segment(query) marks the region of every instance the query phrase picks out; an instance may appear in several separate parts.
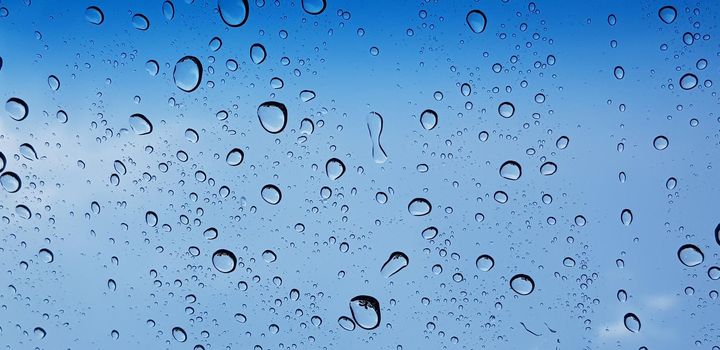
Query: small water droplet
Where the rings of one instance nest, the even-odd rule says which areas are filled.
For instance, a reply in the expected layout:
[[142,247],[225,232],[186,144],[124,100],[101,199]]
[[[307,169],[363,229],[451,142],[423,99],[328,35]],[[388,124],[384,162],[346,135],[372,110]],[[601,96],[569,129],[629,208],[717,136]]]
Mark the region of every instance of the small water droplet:
[[148,30],[150,26],[150,23],[148,19],[145,15],[141,14],[135,14],[132,18],[132,23],[133,27],[139,30],[144,31]]
[[18,191],[21,187],[21,181],[19,176],[13,172],[5,172],[0,175],[0,184],[6,191],[10,193],[14,193]]
[[632,223],[633,219],[633,215],[630,209],[623,209],[621,213],[621,221],[624,225],[628,226]]
[[54,75],[50,75],[48,78],[48,84],[51,89],[51,90],[55,91],[59,90],[60,86],[60,82],[58,78]]
[[15,211],[18,215],[19,216],[24,219],[29,219],[32,217],[32,213],[30,209],[26,206],[22,204],[20,204],[16,206]]
[[156,213],[152,211],[147,211],[145,217],[146,222],[149,226],[154,227],[157,225],[158,221],[158,217]]
[[353,331],[356,327],[355,323],[353,320],[346,316],[340,316],[338,320],[338,324],[344,329],[348,331]]
[[19,153],[25,158],[32,161],[38,159],[38,157],[35,150],[33,146],[27,143],[24,143],[19,146]]
[[698,84],[698,80],[697,76],[691,73],[686,73],[686,74],[682,76],[680,80],[680,84],[681,88],[685,90],[689,90],[695,88]]
[[669,141],[666,137],[661,135],[662,136],[657,136],[653,141],[653,145],[655,149],[659,150],[663,150],[666,149],[669,145]]
[[225,24],[231,27],[238,27],[243,25],[247,21],[249,12],[248,0],[218,0],[218,8],[221,18]]
[[299,95],[300,99],[304,102],[308,102],[314,99],[316,96],[315,92],[314,92],[310,90],[302,90]]
[[183,341],[184,343],[187,339],[187,335],[185,331],[181,328],[179,327],[174,327],[172,330],[172,335],[175,340],[182,343]]
[[174,19],[175,13],[175,9],[174,5],[171,0],[167,0],[163,2],[162,9],[163,14],[165,18],[169,21]]
[[515,108],[513,104],[509,102],[504,102],[500,104],[498,108],[498,112],[501,116],[505,118],[509,118],[513,116],[515,112]]
[[561,136],[561,137],[557,139],[556,143],[556,147],[561,150],[567,148],[567,147],[569,144],[569,138],[565,136]]
[[620,80],[624,78],[625,74],[624,68],[620,66],[616,66],[614,69],[614,75],[616,79]]
[[557,166],[555,163],[551,162],[546,162],[540,166],[540,172],[542,175],[549,176],[555,174],[557,170]]
[[38,254],[41,260],[46,263],[52,263],[54,260],[54,254],[48,249],[44,248],[39,250]]
[[439,232],[437,228],[433,226],[430,226],[423,230],[421,234],[424,239],[429,240],[433,239],[437,236],[438,232]]
[[277,255],[271,250],[265,250],[262,254],[262,256],[265,262],[270,263],[271,263],[277,260]]

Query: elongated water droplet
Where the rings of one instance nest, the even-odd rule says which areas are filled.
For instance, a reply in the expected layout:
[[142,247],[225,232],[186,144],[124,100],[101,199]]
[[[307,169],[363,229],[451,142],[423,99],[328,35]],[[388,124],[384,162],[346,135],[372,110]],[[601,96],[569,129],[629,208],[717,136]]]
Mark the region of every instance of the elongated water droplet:
[[267,54],[265,48],[262,44],[256,43],[251,46],[250,51],[250,55],[251,59],[255,64],[259,64],[263,63],[266,58]]
[[388,259],[381,268],[381,273],[385,278],[389,278],[403,269],[409,264],[409,259],[407,255],[402,252],[396,251],[391,254]]
[[627,313],[624,317],[624,324],[627,330],[628,330],[633,333],[636,333],[640,331],[641,325],[639,318],[633,313]]
[[185,56],[176,63],[173,73],[173,78],[176,86],[181,90],[187,92],[191,92],[197,89],[202,79],[203,68],[201,63],[195,56]]
[[32,160],[36,160],[39,158],[38,157],[35,150],[33,146],[27,143],[24,143],[19,146],[19,153],[25,158],[32,161]]
[[336,158],[332,158],[326,162],[326,173],[328,177],[332,180],[336,180],[340,178],[344,174],[346,169],[344,163],[340,160]]
[[23,100],[18,98],[13,97],[8,99],[5,106],[6,111],[8,112],[11,118],[17,121],[21,121],[25,119],[28,115],[29,111],[28,105]]
[[502,164],[499,170],[500,175],[504,178],[510,180],[517,180],[521,177],[522,173],[521,167],[519,163],[514,161],[510,160]]
[[423,230],[421,234],[423,238],[427,239],[425,240],[430,240],[435,238],[439,232],[437,228],[433,226],[429,227],[427,227],[427,228]]
[[276,134],[283,131],[287,123],[287,110],[284,104],[273,101],[269,101],[261,104],[256,111],[261,125],[268,133]]
[[676,187],[677,183],[677,179],[673,177],[670,177],[666,182],[666,187],[668,190],[672,190]]
[[567,148],[567,147],[569,144],[569,138],[565,136],[561,136],[561,137],[557,139],[556,143],[556,147],[561,150]]
[[144,31],[148,30],[150,26],[150,23],[148,19],[145,15],[141,14],[136,14],[132,17],[132,21],[133,27],[139,30]]
[[620,66],[616,66],[614,69],[614,75],[616,79],[620,80],[624,78],[625,73],[624,68]]
[[10,193],[14,193],[18,191],[21,187],[21,181],[19,176],[13,172],[5,172],[0,175],[0,184],[6,191]]
[[510,283],[511,289],[520,295],[528,295],[532,293],[535,287],[534,280],[530,276],[523,274],[517,274],[511,278]]
[[138,135],[145,135],[149,134],[153,131],[153,127],[151,123],[144,115],[140,114],[134,114],[129,117],[129,121],[130,125],[134,132]]
[[183,328],[178,327],[174,327],[172,330],[172,334],[174,339],[179,342],[185,342],[187,339],[187,335]]
[[353,331],[356,327],[355,322],[350,318],[346,316],[340,316],[338,320],[338,325],[339,323],[340,327],[348,331]]
[[231,27],[240,27],[247,21],[249,13],[249,6],[247,0],[218,0],[218,8],[221,18],[225,24]]
[[431,211],[431,204],[427,199],[423,198],[415,198],[409,203],[408,207],[408,211],[414,216],[421,216],[428,215]]
[[58,78],[54,75],[50,75],[48,78],[48,86],[49,86],[51,90],[55,91],[59,90],[60,86],[60,82]]
[[227,154],[226,159],[227,164],[231,165],[232,166],[237,166],[241,164],[244,158],[244,153],[241,149],[237,148],[234,148]]
[[7,164],[7,160],[5,156],[1,151],[0,153],[0,172],[2,172],[5,168]]
[[375,112],[371,112],[366,116],[366,121],[368,130],[372,144],[372,156],[375,162],[376,163],[381,164],[387,161],[388,157],[383,148],[381,144],[381,137],[383,129],[383,125],[384,121],[381,115]]
[[663,6],[663,7],[659,9],[658,14],[659,18],[666,24],[670,24],[675,21],[675,20],[677,16],[677,10],[672,6]]
[[438,122],[438,116],[436,112],[430,109],[427,109],[421,113],[420,120],[422,127],[426,130],[431,130],[435,128]]
[[264,186],[261,190],[261,197],[268,203],[272,205],[276,205],[281,201],[282,197],[281,191],[277,186],[270,184]]
[[222,46],[222,40],[218,37],[213,37],[210,41],[208,45],[211,51],[215,52],[219,50]]
[[99,25],[103,23],[104,19],[104,15],[102,10],[98,7],[94,6],[91,6],[86,9],[85,14],[85,18],[88,22],[93,24],[95,25]]
[[318,15],[322,13],[325,9],[327,4],[326,5],[326,0],[302,0],[302,7],[305,12],[312,15]]
[[487,19],[485,15],[482,11],[474,9],[470,11],[466,16],[466,21],[471,30],[475,33],[482,33],[486,28],[487,23]]
[[156,213],[152,211],[147,211],[145,217],[146,222],[149,226],[154,227],[157,225],[158,221],[158,217]]
[[167,0],[163,2],[162,9],[163,14],[165,18],[169,21],[174,19],[175,13],[175,9],[174,5],[171,0]]
[[632,223],[633,217],[631,210],[627,209],[623,209],[621,213],[621,221],[624,225],[628,226]]
[[21,218],[25,219],[29,219],[32,217],[32,213],[30,209],[26,206],[22,204],[20,204],[15,207],[15,211]]
[[366,295],[360,295],[351,299],[350,306],[352,316],[356,324],[363,329],[370,330],[377,328],[381,321],[381,315],[379,301],[373,297]]
[[213,266],[220,272],[224,273],[228,273],[232,272],[235,268],[237,263],[237,259],[234,253],[228,250],[224,249],[219,249],[213,254],[212,259]]
[[685,244],[678,249],[677,255],[681,262],[685,265],[689,267],[693,267],[701,264],[704,260],[704,255],[702,251],[696,246],[692,244]]
[[476,260],[476,266],[480,271],[487,272],[491,270],[494,267],[495,263],[493,258],[489,255],[480,255]]

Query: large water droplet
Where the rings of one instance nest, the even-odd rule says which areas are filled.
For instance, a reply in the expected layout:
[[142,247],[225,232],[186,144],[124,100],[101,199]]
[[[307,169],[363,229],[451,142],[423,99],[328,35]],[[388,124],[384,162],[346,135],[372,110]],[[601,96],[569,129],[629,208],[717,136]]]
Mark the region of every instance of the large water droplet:
[[681,262],[685,265],[689,267],[693,267],[701,264],[704,260],[704,255],[702,251],[696,246],[692,244],[685,244],[678,249],[677,255]]
[[338,320],[338,324],[344,329],[348,331],[353,331],[356,327],[355,322],[350,318],[346,316],[340,316]]
[[22,204],[20,204],[16,206],[15,211],[18,215],[19,216],[24,219],[29,219],[32,217],[32,213],[30,209],[26,206]]
[[372,143],[372,156],[375,162],[379,164],[384,163],[388,158],[381,144],[380,138],[383,130],[383,119],[381,115],[375,112],[372,112],[367,115],[366,120],[368,130]]
[[565,136],[561,136],[561,137],[557,139],[556,143],[556,147],[559,149],[566,149],[569,144],[569,138]]
[[132,23],[133,27],[139,30],[144,31],[148,30],[150,26],[150,23],[148,19],[145,15],[141,14],[135,14],[132,18]]
[[344,163],[340,160],[336,158],[332,158],[326,162],[326,173],[328,177],[332,180],[336,180],[340,178],[344,174],[346,169]]
[[689,90],[695,88],[698,84],[698,80],[697,76],[691,73],[686,73],[688,74],[683,75],[680,80],[680,84],[681,88],[685,90]]
[[426,130],[431,130],[435,128],[438,122],[438,116],[436,112],[430,109],[427,109],[421,113],[420,120],[422,127]]
[[310,90],[302,90],[299,95],[300,99],[304,102],[308,102],[314,99],[316,96],[315,92]]
[[515,108],[513,104],[509,102],[504,102],[500,104],[498,108],[498,112],[501,116],[505,118],[509,118],[513,116],[515,111]]
[[423,216],[429,214],[431,211],[431,204],[427,199],[423,198],[415,198],[410,202],[408,206],[408,210],[412,215],[417,216]]
[[158,221],[158,217],[156,213],[152,211],[147,211],[145,217],[146,222],[149,226],[154,227],[157,225]]
[[660,8],[658,12],[659,17],[663,22],[667,24],[671,24],[676,19],[677,15],[677,10],[672,6],[663,6],[665,7]]
[[392,253],[384,264],[381,268],[381,273],[385,278],[389,278],[403,269],[409,264],[409,258],[405,253],[397,251]]
[[238,27],[243,25],[247,21],[249,13],[248,0],[218,0],[218,8],[221,18],[225,24],[231,27]]
[[173,73],[173,78],[176,86],[181,90],[187,92],[191,92],[198,88],[202,79],[203,68],[201,63],[195,56],[185,56],[176,63]]
[[86,9],[85,14],[85,18],[88,22],[93,24],[98,25],[102,24],[104,20],[104,15],[102,11],[99,7],[93,6],[91,6]]
[[60,82],[58,78],[54,75],[50,75],[48,78],[48,85],[51,89],[51,90],[55,91],[59,90],[60,86]]
[[23,100],[18,98],[13,97],[8,99],[5,106],[6,111],[8,112],[11,118],[17,121],[21,121],[27,117],[29,112],[28,105]]
[[234,253],[228,250],[224,249],[219,249],[213,254],[212,258],[212,262],[215,268],[220,272],[224,273],[228,273],[232,272],[235,268],[237,263],[237,259]]
[[511,289],[520,295],[528,295],[532,293],[535,287],[534,280],[530,276],[523,274],[517,274],[511,278],[510,283]]
[[633,217],[631,210],[627,209],[623,209],[621,213],[621,221],[624,225],[628,226],[632,223]]
[[379,326],[381,319],[380,308],[378,300],[373,297],[365,295],[360,295],[351,299],[350,303],[350,307],[353,319],[358,326],[364,329],[369,330],[375,329]]
[[134,114],[129,117],[129,121],[130,125],[134,132],[138,135],[145,135],[149,134],[153,131],[153,127],[151,123],[144,115],[140,114]]
[[614,75],[616,79],[620,80],[624,78],[625,73],[624,68],[620,66],[616,66],[614,69]]
[[718,224],[715,229],[715,236],[716,242],[719,246],[720,244],[720,224]]
[[277,260],[277,255],[271,250],[265,250],[262,254],[263,260],[269,263],[273,262]]
[[624,324],[626,328],[627,329],[631,332],[636,333],[640,331],[641,325],[639,318],[633,313],[627,313],[624,317]]
[[42,261],[46,263],[52,263],[54,260],[54,254],[48,249],[44,248],[39,250],[38,254],[41,260]]
[[669,141],[666,137],[661,135],[662,136],[657,136],[653,141],[653,145],[655,149],[659,150],[663,150],[666,149],[669,145]]
[[36,152],[33,146],[27,143],[24,143],[19,146],[19,153],[25,158],[32,161],[38,159],[37,153]]
[[187,339],[187,335],[185,331],[182,328],[178,327],[174,327],[172,330],[172,334],[174,339],[179,342],[185,342]]
[[173,19],[175,15],[175,9],[174,4],[169,0],[165,0],[162,6],[162,11],[165,18],[169,21]]
[[244,153],[241,149],[237,148],[234,148],[227,154],[226,159],[227,164],[231,165],[232,166],[237,166],[241,164],[244,158]]
[[437,236],[438,232],[439,232],[437,228],[433,226],[431,226],[424,229],[421,233],[421,235],[424,239],[429,240],[433,239]]
[[472,10],[467,14],[466,19],[467,23],[471,30],[475,33],[482,33],[486,28],[487,23],[487,19],[485,15],[482,11],[478,10]]
[[261,104],[257,110],[257,114],[262,127],[268,132],[275,134],[282,132],[287,124],[287,110],[284,104],[273,101],[269,101]]
[[250,55],[251,59],[255,64],[259,64],[263,63],[266,58],[267,54],[265,48],[262,44],[256,43],[251,46],[250,51]]
[[519,163],[514,161],[510,160],[502,164],[499,170],[500,175],[504,178],[510,180],[517,180],[521,177],[522,173],[521,167]]
[[493,258],[489,255],[480,255],[476,260],[476,266],[480,271],[487,272],[491,270],[494,266],[495,263]]
[[540,168],[540,172],[542,175],[549,176],[554,174],[557,170],[557,166],[555,163],[551,162],[547,162],[543,164],[542,164]]
[[0,184],[6,191],[10,193],[14,193],[18,191],[21,187],[21,181],[19,176],[13,172],[5,172],[0,175]]
[[268,203],[272,205],[276,205],[281,201],[282,197],[281,191],[277,186],[270,184],[264,186],[261,190],[261,197]]
[[46,335],[47,334],[45,330],[43,328],[39,327],[35,327],[33,331],[35,335],[38,339],[43,339]]
[[306,13],[313,15],[317,15],[321,13],[325,10],[327,3],[326,5],[326,0],[302,0],[302,7]]

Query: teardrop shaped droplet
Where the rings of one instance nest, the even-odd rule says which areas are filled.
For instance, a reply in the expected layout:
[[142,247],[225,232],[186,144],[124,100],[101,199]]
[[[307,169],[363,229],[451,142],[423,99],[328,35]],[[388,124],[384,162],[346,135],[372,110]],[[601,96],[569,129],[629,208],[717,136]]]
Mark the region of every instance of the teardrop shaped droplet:
[[104,15],[102,10],[98,7],[94,6],[91,6],[86,9],[85,14],[85,19],[90,23],[95,25],[99,25],[103,23],[104,19]]
[[6,111],[8,112],[11,118],[17,121],[22,121],[28,116],[29,110],[28,106],[24,100],[18,98],[12,97],[7,100],[5,107]]
[[33,146],[27,143],[24,143],[19,146],[19,152],[24,158],[32,161],[38,159],[38,157],[35,150]]
[[510,160],[502,164],[499,170],[500,175],[504,178],[510,180],[518,180],[522,174],[522,170],[520,164],[514,161]]
[[251,46],[250,51],[250,56],[252,61],[256,64],[260,64],[264,62],[266,58],[267,54],[265,48],[262,44],[256,43]]
[[237,166],[241,164],[244,158],[244,153],[241,149],[237,148],[234,148],[227,154],[226,159],[227,164],[231,165],[232,166]]
[[700,248],[692,244],[685,244],[678,249],[677,255],[679,259],[685,266],[692,267],[700,265],[704,260],[704,255]]
[[631,224],[633,219],[633,215],[630,209],[623,209],[621,213],[621,221],[624,225],[628,226]]
[[281,191],[277,186],[270,184],[264,186],[261,190],[261,197],[268,203],[272,205],[276,205],[281,201],[282,197]]
[[302,0],[302,7],[305,12],[312,15],[318,15],[322,13],[325,9],[327,5],[325,0]]
[[428,215],[431,211],[431,204],[427,199],[423,198],[415,198],[409,203],[408,207],[408,211],[414,216],[421,216]]
[[430,109],[427,109],[421,113],[420,120],[422,127],[426,130],[431,130],[435,128],[438,122],[438,116],[436,112]]
[[19,176],[13,172],[5,172],[0,175],[0,184],[7,192],[12,193],[18,192],[22,184]]
[[231,27],[240,27],[247,21],[249,13],[249,6],[247,0],[218,0],[218,8],[221,18],[225,24]]
[[368,130],[372,144],[372,156],[375,162],[376,163],[381,164],[387,161],[388,157],[383,148],[381,144],[380,138],[382,134],[383,128],[383,119],[381,115],[375,112],[372,112],[367,115],[366,120]]
[[202,79],[203,68],[201,63],[195,56],[185,56],[176,63],[173,73],[173,78],[176,86],[181,90],[187,92],[191,92],[197,89]]
[[140,114],[134,114],[129,117],[129,121],[130,125],[134,132],[138,135],[145,135],[149,134],[153,131],[153,127],[151,123],[144,115]]
[[261,104],[257,110],[257,114],[262,127],[269,133],[276,134],[283,131],[287,123],[287,110],[284,104],[273,101],[269,101]]
[[409,258],[405,253],[397,251],[392,253],[384,264],[381,268],[381,273],[383,277],[388,278],[399,272],[401,270],[408,266],[409,262]]
[[228,273],[232,272],[235,268],[237,263],[237,259],[234,253],[228,250],[224,249],[219,249],[213,254],[212,258],[212,262],[215,268],[220,272],[224,273]]
[[666,24],[670,24],[674,22],[677,16],[677,10],[672,6],[663,6],[663,7],[659,9],[658,14],[659,18]]
[[633,333],[636,333],[640,331],[641,325],[639,318],[633,313],[627,313],[624,317],[624,324],[627,330],[628,330]]
[[523,296],[528,295],[532,293],[535,287],[534,280],[530,276],[523,274],[517,274],[511,278],[510,283],[511,289],[518,294]]
[[366,330],[371,330],[377,328],[381,321],[381,315],[379,303],[376,298],[366,295],[360,295],[351,299],[350,306],[352,316],[356,324],[360,327]]
[[471,30],[475,33],[482,33],[486,28],[487,23],[487,19],[485,15],[482,11],[476,9],[469,12],[466,17],[466,21]]
[[326,162],[326,173],[328,177],[332,180],[336,180],[340,178],[344,174],[346,169],[344,163],[340,160],[336,158],[332,158]]

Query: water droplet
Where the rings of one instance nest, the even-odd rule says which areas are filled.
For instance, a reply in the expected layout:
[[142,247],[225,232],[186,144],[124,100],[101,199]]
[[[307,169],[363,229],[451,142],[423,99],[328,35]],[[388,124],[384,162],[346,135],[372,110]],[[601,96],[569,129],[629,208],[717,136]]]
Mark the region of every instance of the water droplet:
[[0,184],[6,191],[10,193],[14,193],[18,191],[21,187],[21,182],[20,177],[16,174],[12,172],[5,172],[0,175]]
[[33,331],[37,338],[39,339],[43,339],[46,335],[47,334],[45,330],[43,328],[39,327],[35,327]]
[[480,271],[487,272],[491,270],[494,267],[495,263],[493,258],[489,255],[480,255],[476,260],[476,266]]
[[202,79],[203,68],[201,63],[195,56],[185,56],[176,63],[173,73],[173,78],[176,86],[181,90],[185,92],[191,92],[197,89]]
[[184,135],[185,135],[186,140],[187,140],[192,143],[197,143],[199,140],[199,135],[194,129],[190,129],[190,128],[186,130]]
[[420,120],[422,127],[426,130],[431,130],[435,128],[438,122],[438,116],[436,112],[430,109],[427,109],[421,113]]
[[632,223],[633,217],[631,210],[627,209],[623,209],[621,213],[621,221],[624,225],[628,226]]
[[[716,242],[719,246],[720,244],[720,224],[718,224],[715,229],[715,236]],[[0,179],[1,181],[1,176]]]
[[368,130],[372,143],[372,156],[375,162],[379,164],[384,163],[388,158],[381,144],[380,139],[383,129],[383,119],[381,115],[375,112],[371,112],[366,116],[366,121]]
[[270,184],[264,186],[261,190],[261,197],[268,203],[272,205],[276,205],[281,201],[282,195],[280,190],[277,186]]
[[165,18],[169,21],[173,19],[174,19],[175,13],[175,9],[174,4],[169,0],[165,0],[162,6],[162,11]]
[[626,302],[627,300],[627,293],[625,290],[620,289],[617,293],[617,297],[618,301],[622,302]]
[[414,216],[421,216],[428,215],[431,211],[431,204],[427,199],[423,198],[415,198],[408,204],[408,211]]
[[499,171],[501,177],[510,180],[517,180],[521,177],[522,173],[521,167],[519,163],[514,161],[510,160],[502,164]]
[[213,240],[217,238],[218,236],[218,231],[216,228],[212,227],[210,227],[203,232],[203,237],[208,240]]
[[500,104],[498,108],[498,112],[501,116],[505,118],[509,118],[513,116],[515,111],[515,108],[513,104],[509,102],[504,102]]
[[227,164],[231,165],[232,166],[237,166],[241,164],[244,158],[244,153],[241,149],[237,148],[234,148],[227,154],[226,159]]
[[313,15],[317,15],[323,12],[325,9],[327,5],[325,0],[302,0],[302,7],[306,13]]
[[566,267],[574,267],[576,263],[575,260],[570,257],[567,257],[563,259],[563,265]]
[[145,69],[148,73],[148,74],[152,76],[156,76],[159,72],[159,67],[160,69],[158,62],[154,60],[148,60],[145,65]]
[[174,327],[172,330],[172,335],[175,340],[179,342],[185,342],[187,339],[187,335],[185,331],[182,328],[178,327]]
[[467,23],[472,31],[475,33],[482,33],[486,28],[487,23],[487,19],[485,15],[482,11],[478,10],[472,10],[467,14],[466,19]]
[[424,239],[429,240],[433,239],[437,236],[438,232],[439,232],[437,228],[433,226],[430,226],[423,230],[421,234]]
[[56,91],[60,88],[60,82],[58,78],[54,75],[50,75],[48,78],[48,84],[51,89],[51,90]]
[[336,158],[332,158],[326,162],[326,173],[328,177],[332,180],[336,180],[340,178],[344,173],[346,169],[344,163],[340,160]]
[[269,101],[261,104],[257,110],[257,114],[262,127],[269,133],[276,134],[283,131],[287,123],[287,110],[284,104],[273,101]]
[[158,221],[158,217],[156,213],[152,211],[147,211],[145,217],[146,222],[149,226],[154,227],[157,225]]
[[33,146],[27,143],[24,143],[19,146],[19,153],[25,158],[32,161],[38,159],[38,157],[35,150]]
[[88,22],[93,24],[95,25],[99,25],[103,23],[104,19],[104,15],[102,11],[99,7],[93,6],[91,6],[86,9],[85,14],[85,18]]
[[692,244],[685,244],[678,249],[677,255],[681,262],[685,265],[689,267],[693,267],[701,264],[704,260],[704,255],[702,251],[696,246]]
[[228,273],[232,272],[235,268],[237,263],[237,259],[234,253],[228,250],[224,249],[219,249],[213,254],[212,258],[212,262],[215,268],[220,272],[224,273]]
[[268,263],[271,263],[277,260],[277,256],[273,251],[269,250],[265,250],[262,254],[263,259]]
[[129,121],[130,125],[134,132],[138,135],[145,135],[149,134],[153,131],[153,127],[151,123],[144,115],[140,114],[134,114],[129,117]]
[[308,102],[314,99],[316,96],[315,92],[314,92],[310,90],[302,90],[299,95],[300,99],[304,102]]
[[32,217],[32,213],[30,209],[26,206],[21,204],[16,206],[15,211],[21,218],[25,219],[29,219]]
[[219,50],[222,46],[222,40],[218,37],[213,37],[209,43],[208,45],[211,51],[215,52]]
[[534,280],[530,276],[523,274],[517,274],[511,278],[510,282],[510,286],[513,291],[520,295],[528,295],[532,293],[535,287]]
[[355,323],[353,320],[346,316],[340,316],[338,320],[338,324],[344,329],[348,331],[353,331],[356,327]]
[[461,94],[466,97],[470,96],[472,90],[470,85],[467,83],[463,83],[461,86]]
[[29,111],[28,105],[21,99],[13,97],[7,100],[5,108],[9,114],[11,118],[17,121],[21,121],[25,119],[28,115]]
[[636,333],[640,331],[641,325],[639,318],[633,313],[627,313],[624,317],[624,324],[627,330],[628,330],[633,333]]
[[377,328],[379,326],[381,319],[380,308],[378,300],[373,297],[365,295],[360,295],[351,299],[350,306],[352,316],[356,324],[363,329],[370,330]]
[[561,136],[561,137],[557,139],[556,143],[556,147],[559,149],[566,149],[569,144],[569,138],[565,136]]
[[231,27],[238,27],[243,25],[247,20],[249,12],[248,0],[218,0],[218,8],[221,18],[225,24]]
[[496,191],[493,196],[497,203],[503,204],[506,203],[509,199],[508,194],[502,191]]
[[659,9],[658,14],[660,18],[663,22],[667,24],[671,24],[676,19],[677,15],[677,10],[672,6],[665,6]]
[[685,90],[689,90],[695,88],[698,84],[698,80],[697,76],[691,73],[686,73],[686,74],[682,76],[680,80],[680,84],[681,88]]
[[52,263],[54,260],[54,254],[48,249],[44,248],[39,250],[38,254],[41,260],[42,261],[46,263]]
[[264,62],[266,58],[267,54],[265,48],[262,44],[256,43],[251,46],[250,51],[250,56],[252,61],[256,64],[260,64]]
[[666,137],[661,135],[662,136],[657,136],[653,141],[653,145],[655,149],[659,150],[663,150],[666,149],[669,145],[669,141]]
[[616,66],[614,69],[614,75],[616,78],[616,79],[620,80],[624,78],[625,72],[622,66]]
[[383,265],[381,269],[381,273],[383,277],[388,278],[399,272],[401,270],[405,268],[409,263],[409,259],[407,255],[402,252],[396,251],[391,254],[388,259]]
[[555,163],[551,162],[547,162],[543,164],[542,164],[540,168],[540,172],[542,175],[549,176],[555,174],[557,170],[557,166]]
[[716,266],[715,266],[708,268],[708,277],[712,280],[720,280],[720,267]]
[[666,187],[668,190],[672,190],[676,187],[677,183],[677,182],[676,178],[672,177],[670,177],[666,182]]
[[148,19],[145,15],[141,14],[135,14],[132,18],[132,23],[133,27],[139,30],[144,31],[148,30],[150,26],[150,23]]

